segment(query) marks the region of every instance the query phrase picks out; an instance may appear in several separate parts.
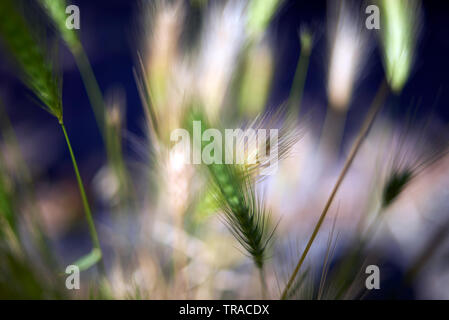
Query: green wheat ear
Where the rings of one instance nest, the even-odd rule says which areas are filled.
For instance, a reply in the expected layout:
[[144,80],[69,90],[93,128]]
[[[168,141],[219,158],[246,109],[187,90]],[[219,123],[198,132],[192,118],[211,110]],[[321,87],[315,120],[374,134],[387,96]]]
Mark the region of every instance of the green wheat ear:
[[22,72],[23,83],[37,96],[42,103],[45,110],[54,116],[62,123],[63,113],[61,95],[61,82],[59,76],[53,72],[54,66],[46,56],[42,48],[35,39],[23,17],[18,13],[16,8],[11,0],[2,0],[0,3],[0,33],[6,45],[19,65]]
[[[225,164],[224,158],[221,164],[214,164],[206,165],[209,178],[214,190],[214,197],[217,203],[217,207],[223,212],[225,222],[231,232],[247,253],[252,259],[258,269],[262,271],[266,258],[266,251],[274,232],[274,228],[270,228],[269,223],[269,213],[264,206],[262,201],[256,196],[255,185],[250,173],[243,165],[229,164]],[[210,127],[202,111],[191,111],[188,117],[187,128],[191,129],[192,121],[201,121],[202,125],[202,132]]]

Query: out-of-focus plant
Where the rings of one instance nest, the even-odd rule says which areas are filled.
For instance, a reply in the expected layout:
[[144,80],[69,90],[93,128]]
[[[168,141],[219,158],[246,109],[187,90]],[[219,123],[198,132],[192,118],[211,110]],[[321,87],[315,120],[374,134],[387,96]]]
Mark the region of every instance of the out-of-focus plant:
[[245,32],[246,14],[245,2],[233,1],[228,1],[221,3],[214,3],[205,15],[204,27],[201,34],[198,57],[196,63],[197,80],[196,87],[197,96],[202,102],[209,118],[213,121],[218,119],[226,101],[225,101],[236,66],[237,60],[246,43],[247,39]]
[[19,237],[17,223],[17,216],[15,213],[15,209],[13,206],[14,200],[12,195],[9,189],[8,182],[7,178],[4,171],[4,167],[2,162],[0,162],[0,239],[9,238],[13,236],[15,241],[18,241]]
[[177,96],[184,93],[176,91],[182,88],[176,88],[175,68],[178,64],[178,45],[184,19],[184,4],[180,1],[167,2],[158,0],[153,3],[147,3],[143,4],[144,11],[142,31],[142,56],[141,75],[145,81],[143,89],[147,92],[146,112],[150,112],[149,116],[153,125],[158,125],[155,129],[159,139],[165,143],[168,143],[170,131],[179,126],[179,119],[181,111],[180,102],[173,99]]
[[116,207],[123,211],[127,211],[135,206],[135,191],[128,170],[124,156],[123,132],[125,131],[126,119],[126,97],[123,91],[119,89],[113,89],[106,97],[105,138],[108,163],[105,173],[106,173],[105,180],[110,180],[109,190],[109,194],[105,194],[107,199],[113,207]]
[[55,65],[46,57],[45,48],[36,42],[30,28],[25,20],[18,12],[11,0],[4,0],[0,5],[0,33],[9,50],[20,68],[23,81],[28,87],[39,99],[40,106],[57,119],[63,132],[72,161],[84,207],[90,233],[94,248],[90,254],[77,262],[83,268],[88,268],[101,260],[101,249],[91,211],[75,157],[63,120],[62,92],[62,83],[56,71]]
[[95,117],[97,124],[104,139],[105,139],[104,125],[105,117],[105,108],[102,94],[86,53],[75,29],[71,29],[66,26],[66,22],[67,18],[66,11],[67,4],[65,0],[38,0],[51,19],[55,27],[59,32],[62,38],[72,53],[74,57],[82,77]]
[[330,9],[328,21],[329,65],[327,83],[327,90],[330,106],[338,111],[344,112],[347,108],[352,95],[355,82],[366,59],[366,47],[367,43],[363,27],[361,23],[362,19],[357,13],[357,8],[351,8],[348,1],[343,1],[338,3],[329,3]]
[[270,47],[265,44],[262,44],[249,49],[247,61],[244,68],[242,81],[240,89],[239,102],[241,112],[246,115],[253,117],[257,116],[263,109],[267,100],[273,74],[273,60]]
[[382,0],[379,2],[381,10],[381,39],[386,76],[393,92],[398,93],[402,90],[409,77],[414,58],[414,53],[419,34],[421,21],[420,4],[419,0],[408,0],[394,1]]
[[[3,177],[2,195],[4,207],[0,211],[4,212],[15,212],[15,221],[19,220],[19,215],[16,208],[12,211],[13,197],[4,197],[11,192],[9,189],[14,188],[16,193],[18,192],[22,193],[21,200],[25,202],[29,201],[30,211],[30,215],[27,215],[31,222],[31,233],[33,233],[38,248],[45,258],[48,265],[52,266],[56,265],[53,253],[49,250],[48,246],[49,240],[42,230],[42,225],[39,219],[42,213],[38,207],[36,198],[34,182],[29,168],[24,158],[15,132],[4,105],[0,100],[0,135],[9,151],[8,156],[13,158],[14,164],[13,168],[6,168],[2,162],[6,162],[6,159],[0,159],[0,166],[4,173]],[[6,183],[6,180],[14,181],[14,186],[10,183]]]
[[[106,149],[107,163],[98,176],[102,179],[98,189],[105,197],[108,209],[137,214],[116,216],[102,234],[110,236],[113,260],[109,277],[91,284],[80,295],[91,299],[128,298],[202,298],[252,295],[252,290],[241,290],[255,274],[246,268],[235,267],[242,262],[240,253],[224,252],[234,236],[244,254],[250,258],[260,276],[262,297],[269,298],[272,280],[278,276],[270,271],[270,253],[282,254],[285,248],[270,250],[276,227],[272,223],[271,214],[299,213],[298,204],[309,213],[321,197],[320,189],[329,186],[307,173],[323,166],[323,162],[309,164],[303,157],[293,159],[278,177],[263,177],[261,172],[290,154],[294,144],[299,152],[313,148],[313,137],[297,144],[299,138],[297,116],[300,111],[314,38],[311,31],[302,27],[299,36],[301,50],[286,107],[273,112],[265,111],[274,75],[274,48],[268,33],[269,25],[283,1],[279,0],[218,1],[192,0],[160,0],[143,2],[144,15],[136,80],[146,116],[149,142],[144,147],[151,157],[142,166],[145,173],[130,180],[123,135],[126,120],[124,99],[116,96],[105,102],[77,32],[66,27],[66,0],[38,0],[74,57],[84,82]],[[321,213],[305,246],[298,259],[281,295],[282,299],[359,298],[365,287],[359,283],[363,262],[369,257],[367,247],[386,212],[391,210],[420,172],[443,155],[443,148],[414,162],[403,161],[410,156],[393,150],[393,164],[382,181],[378,197],[372,196],[375,203],[367,212],[375,214],[374,222],[366,226],[350,247],[349,254],[335,260],[336,241],[334,237],[335,221],[329,237],[319,278],[315,277],[313,266],[302,269],[319,234],[339,192],[342,184],[390,91],[399,94],[410,76],[419,27],[419,1],[378,0],[382,8],[381,43],[386,76],[377,92]],[[23,199],[32,199],[31,192],[23,192],[22,185],[32,188],[31,177],[21,177],[16,186],[16,172],[8,172],[3,153],[0,157],[0,262],[0,297],[37,298],[62,298],[66,291],[59,288],[60,276],[49,280],[35,270],[29,234],[35,227],[20,215],[28,203],[22,203]],[[38,99],[41,106],[58,120],[64,134],[74,168],[94,249],[76,263],[83,270],[97,264],[101,270],[103,257],[90,208],[72,148],[64,125],[60,78],[45,46],[36,39],[26,19],[18,13],[12,0],[1,0],[0,5],[0,32],[22,72],[22,79]],[[354,18],[347,1],[340,1],[329,23],[329,59],[327,77],[328,112],[345,116],[356,88],[356,81],[366,53],[366,41],[362,32],[361,17]],[[196,166],[187,159],[191,154],[171,137],[173,130],[185,127],[191,131],[192,121],[201,121],[201,135],[206,129],[229,127],[244,129],[279,128],[278,144],[273,145],[269,136],[264,151],[242,138],[231,151],[237,158],[245,158],[244,164],[206,163]],[[407,270],[406,280],[414,279],[444,238],[449,224],[445,222]],[[279,201],[278,208],[271,206],[261,190],[270,185],[290,203]],[[296,194],[297,179],[304,173],[300,180],[318,180],[309,194]],[[18,145],[10,136],[2,120],[0,130],[4,143]],[[215,213],[221,217],[230,232],[221,233],[223,227],[214,220]],[[339,133],[331,126],[330,138],[339,146]],[[204,151],[212,141],[202,141],[192,145]],[[145,195],[143,201],[134,201],[140,192]],[[351,195],[364,193],[351,188]],[[137,173],[142,163],[133,163]],[[280,177],[280,187],[272,182]],[[306,163],[304,171],[298,161]],[[335,118],[327,117],[333,125]],[[270,156],[258,157],[261,152]]]
[[410,74],[411,61],[410,57],[413,57],[414,43],[407,42],[406,38],[413,35],[410,35],[412,23],[416,23],[417,6],[411,7],[410,2],[415,4],[418,2],[398,1],[391,1],[383,0],[383,8],[394,2],[395,6],[392,12],[402,12],[398,16],[401,20],[401,25],[395,25],[393,21],[389,21],[390,27],[386,27],[385,31],[394,32],[395,38],[399,43],[388,41],[384,42],[384,54],[386,70],[386,81],[382,82],[356,139],[347,157],[344,165],[335,185],[310,238],[297,264],[282,293],[281,298],[284,299],[288,296],[290,288],[293,284],[300,269],[318,233],[335,197],[340,186],[343,181],[375,119],[377,114],[383,105],[390,90],[398,94],[403,88]]
[[359,6],[349,1],[328,1],[328,8],[327,27],[328,49],[327,92],[329,108],[328,106],[320,140],[320,146],[324,147],[328,150],[331,157],[337,155],[339,150],[346,120],[346,114],[350,104],[354,88],[367,56],[367,45],[366,32],[362,25],[363,18],[357,13],[361,10]]
[[306,79],[309,65],[310,55],[312,50],[313,44],[313,36],[310,30],[306,28],[302,28],[299,33],[299,38],[301,46],[301,50],[300,55],[297,66],[288,101],[289,109],[293,116],[297,116],[301,109],[301,101],[303,94]]
[[125,201],[129,206],[130,194],[126,192],[131,190],[131,186],[121,150],[121,146],[122,128],[117,128],[117,122],[111,124],[112,117],[118,120],[121,115],[116,108],[109,110],[106,107],[101,90],[92,69],[89,59],[79,38],[77,31],[66,26],[67,15],[66,10],[67,4],[65,0],[39,0],[40,4],[45,10],[52,21],[54,26],[72,53],[74,57],[79,70],[99,129],[105,145],[109,164],[112,170],[112,174],[118,177],[118,185],[122,205]]
[[283,0],[251,0],[249,4],[248,13],[247,31],[250,37],[260,37],[264,33],[267,28],[269,23],[274,15],[276,11],[280,6]]

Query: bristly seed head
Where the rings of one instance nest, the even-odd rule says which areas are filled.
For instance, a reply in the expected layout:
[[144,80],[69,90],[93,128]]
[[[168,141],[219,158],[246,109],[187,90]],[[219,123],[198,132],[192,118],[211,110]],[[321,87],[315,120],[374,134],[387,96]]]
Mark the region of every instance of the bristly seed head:
[[405,188],[410,181],[411,181],[413,177],[413,171],[406,169],[399,171],[394,171],[389,177],[386,183],[383,190],[382,201],[382,208],[386,208],[392,204]]
[[[224,160],[222,164],[214,164],[206,165],[214,191],[214,196],[218,206],[224,214],[224,220],[230,231],[252,259],[257,268],[262,269],[266,258],[266,250],[270,243],[274,233],[274,228],[269,228],[269,213],[266,209],[256,193],[254,179],[244,166],[236,164],[224,164]],[[202,111],[197,112],[192,111],[188,118],[199,120],[206,125],[201,129],[206,130],[209,126],[205,116]]]

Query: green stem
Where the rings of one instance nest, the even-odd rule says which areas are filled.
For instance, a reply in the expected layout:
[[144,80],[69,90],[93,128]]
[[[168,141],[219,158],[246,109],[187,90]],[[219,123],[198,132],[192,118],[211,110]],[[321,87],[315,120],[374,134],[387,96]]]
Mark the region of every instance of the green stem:
[[309,65],[311,50],[310,44],[306,45],[304,41],[301,41],[301,51],[296,70],[293,82],[288,100],[288,108],[292,113],[297,106],[297,111],[294,113],[299,114],[301,109],[301,103],[307,74]]
[[267,285],[265,275],[265,271],[263,265],[259,268],[258,268],[260,280],[262,297],[263,300],[267,299]]
[[62,121],[60,121],[60,124],[65,137],[72,161],[73,166],[76,176],[81,196],[89,228],[90,234],[94,248],[100,251],[101,254],[101,249],[98,237],[88,200],[85,191],[81,177],[72,147],[65,127]]
[[[102,93],[94,73],[88,57],[81,43],[76,44],[69,47],[74,57],[87,93],[99,130],[104,142],[108,156],[113,153],[116,157],[113,161],[109,160],[112,164],[120,162],[121,173],[119,173],[120,181],[121,196],[124,194],[123,189],[127,190],[130,188],[128,184],[128,178],[124,164],[124,163],[120,145],[120,150],[115,150],[113,145],[109,142],[110,136],[109,138],[108,126],[106,122],[106,110]],[[128,193],[124,197],[127,202],[131,198]],[[120,132],[114,134],[119,137],[115,139],[120,139]]]

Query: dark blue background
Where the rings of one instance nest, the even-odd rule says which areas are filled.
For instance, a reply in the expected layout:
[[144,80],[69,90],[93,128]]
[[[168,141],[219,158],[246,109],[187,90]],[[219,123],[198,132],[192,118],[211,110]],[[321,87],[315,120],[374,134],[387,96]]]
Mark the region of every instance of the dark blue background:
[[[81,12],[81,37],[90,59],[97,79],[103,92],[118,85],[126,89],[127,105],[127,130],[140,136],[142,135],[143,112],[132,72],[138,47],[137,17],[139,9],[137,1],[125,0],[79,0],[70,2],[79,5]],[[313,50],[305,91],[305,101],[315,101],[314,105],[305,103],[304,107],[306,111],[312,107],[324,110],[327,102],[325,89],[326,75],[326,46],[325,31],[326,1],[292,1],[286,2],[271,24],[271,35],[275,42],[276,70],[272,94],[269,100],[269,105],[274,106],[283,102],[288,96],[300,50],[297,34],[298,28],[305,23],[315,31],[316,44]],[[412,76],[399,100],[402,110],[406,110],[414,98],[422,98],[422,110],[429,110],[435,104],[437,93],[441,90],[441,96],[435,108],[436,117],[446,122],[449,118],[449,107],[448,76],[449,68],[449,14],[447,1],[423,1],[425,25],[417,52],[416,62]],[[72,66],[64,71],[64,118],[78,158],[90,165],[81,166],[85,173],[93,173],[103,161],[103,146],[83,84],[70,54],[66,49],[61,49],[64,64]],[[27,95],[27,91],[16,78],[14,71],[7,67],[9,60],[2,58],[0,80],[2,98],[6,97],[8,112],[14,123],[32,123],[37,126],[54,126],[55,134],[59,134],[57,124],[52,117],[38,109]],[[361,81],[356,90],[349,114],[349,127],[358,121],[362,110],[371,100],[384,73],[377,46],[370,56]],[[58,156],[59,162],[50,169],[50,173],[61,170],[60,163],[65,167],[70,164],[68,154],[65,148],[61,148]],[[47,146],[42,142],[43,151]]]

